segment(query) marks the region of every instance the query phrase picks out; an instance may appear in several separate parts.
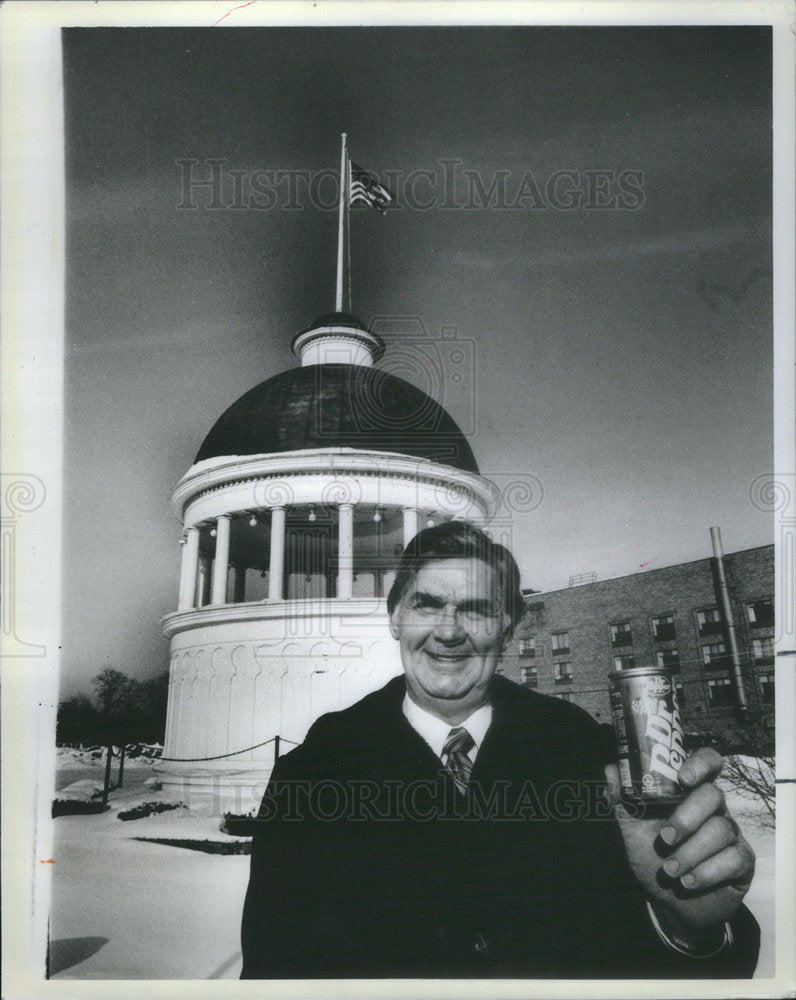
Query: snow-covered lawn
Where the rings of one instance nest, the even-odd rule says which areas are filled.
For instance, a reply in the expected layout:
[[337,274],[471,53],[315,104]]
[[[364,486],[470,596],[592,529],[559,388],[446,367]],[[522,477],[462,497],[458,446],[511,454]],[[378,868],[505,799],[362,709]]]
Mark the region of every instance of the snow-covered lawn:
[[[249,857],[240,855],[217,855],[135,840],[139,837],[229,841],[237,840],[219,832],[220,817],[198,817],[176,810],[125,823],[117,818],[118,811],[144,801],[169,800],[146,784],[151,774],[151,762],[138,759],[125,763],[124,786],[110,794],[111,811],[96,815],[59,816],[54,822],[54,860],[50,923],[52,979],[213,979],[238,978],[240,971],[239,919],[248,878]],[[757,854],[757,872],[746,902],[761,924],[763,943],[756,978],[767,978],[774,973],[774,833],[762,824],[755,803],[731,793],[727,797],[731,809]],[[69,771],[70,784],[85,780],[84,791],[103,781],[104,763],[59,749],[59,774]]]
[[761,929],[761,950],[755,978],[766,978],[774,975],[775,963],[774,915],[776,886],[775,867],[775,832],[770,818],[760,802],[747,792],[737,792],[722,778],[718,783],[725,794],[729,810],[738,823],[744,835],[756,853],[756,866],[754,879],[745,902],[757,919]]
[[[185,810],[175,810],[127,822],[119,820],[117,812],[143,801],[169,801],[169,797],[145,784],[151,776],[151,761],[126,761],[123,787],[109,794],[110,811],[97,815],[60,816],[55,820],[53,881],[50,922],[50,978],[99,979],[237,978],[240,971],[239,926],[249,867],[248,856],[214,855],[134,839],[140,837],[229,841],[237,840],[219,832],[220,817],[190,817]],[[84,764],[84,782],[103,786],[104,763],[90,760]],[[74,769],[75,756],[66,761],[59,750],[59,761]],[[57,792],[58,797],[71,797],[72,785]],[[115,779],[119,763],[112,765]]]

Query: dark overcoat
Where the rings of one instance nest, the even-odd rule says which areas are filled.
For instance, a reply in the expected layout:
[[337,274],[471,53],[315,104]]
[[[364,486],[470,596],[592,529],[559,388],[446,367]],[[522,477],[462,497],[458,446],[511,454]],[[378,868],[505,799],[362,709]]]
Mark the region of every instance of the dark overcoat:
[[323,716],[312,726],[304,743],[278,761],[260,810],[243,919],[243,978],[678,977],[751,977],[759,948],[759,928],[745,907],[733,921],[735,948],[716,959],[683,959],[662,944],[651,925],[643,894],[628,866],[620,833],[602,797],[605,763],[613,758],[611,731],[576,706],[528,690],[497,676],[493,683],[493,720],[476,758],[467,798],[460,797],[438,758],[402,715],[405,680],[401,676],[346,710]]

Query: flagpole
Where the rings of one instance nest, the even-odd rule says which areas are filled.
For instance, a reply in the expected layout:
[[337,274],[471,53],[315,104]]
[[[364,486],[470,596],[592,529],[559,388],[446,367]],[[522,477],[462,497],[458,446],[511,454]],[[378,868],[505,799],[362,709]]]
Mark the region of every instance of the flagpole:
[[351,189],[352,177],[352,168],[350,158],[346,152],[346,192],[347,200],[345,218],[345,254],[344,273],[347,278],[346,289],[347,311],[351,312],[352,281],[351,260],[350,212]]
[[335,312],[341,312],[343,303],[343,253],[344,231],[344,212],[347,207],[348,195],[348,175],[346,159],[346,143],[347,137],[346,133],[342,133],[341,140],[340,194],[338,230],[337,265],[336,289]]

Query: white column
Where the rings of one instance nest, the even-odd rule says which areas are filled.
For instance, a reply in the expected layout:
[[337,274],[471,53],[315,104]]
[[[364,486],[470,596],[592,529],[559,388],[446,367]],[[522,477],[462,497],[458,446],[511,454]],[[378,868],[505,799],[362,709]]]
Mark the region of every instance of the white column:
[[283,601],[283,584],[286,512],[285,507],[272,507],[271,512],[271,527],[268,601]]
[[403,540],[404,548],[406,548],[411,540],[418,532],[418,512],[416,508],[402,507],[403,521]]
[[195,608],[196,581],[198,565],[199,539],[199,529],[195,527],[188,527],[186,535],[186,542],[183,547],[178,602],[178,612]]
[[337,598],[342,599],[351,599],[353,594],[353,504],[339,504],[338,511],[338,569]]
[[215,555],[213,568],[211,604],[217,605],[226,603],[227,582],[228,578],[231,519],[229,515],[222,515],[217,518],[216,529],[216,536]]

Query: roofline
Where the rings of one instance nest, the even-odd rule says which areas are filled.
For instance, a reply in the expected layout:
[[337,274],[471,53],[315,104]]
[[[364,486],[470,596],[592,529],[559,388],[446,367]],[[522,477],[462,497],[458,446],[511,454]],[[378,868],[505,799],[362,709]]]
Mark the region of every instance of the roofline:
[[296,451],[240,456],[219,456],[194,463],[182,477],[172,493],[172,509],[178,520],[183,520],[187,507],[201,494],[242,481],[283,477],[306,477],[318,474],[339,477],[363,475],[381,477],[397,476],[408,481],[426,481],[438,484],[444,495],[449,488],[464,490],[483,511],[487,522],[493,518],[500,504],[500,492],[494,484],[479,473],[447,465],[430,459],[377,450],[369,450],[346,447],[331,447],[319,449],[301,449]]
[[[525,603],[532,602],[547,595],[595,587],[638,576],[647,576],[653,573],[669,569],[689,566],[701,562],[708,562],[716,557],[711,555],[679,563],[672,563],[664,566],[660,566],[643,571],[631,573],[583,584],[579,584],[542,591],[523,596]],[[723,553],[725,559],[748,552],[756,551],[769,548],[774,549],[774,542],[765,545],[748,547],[744,549]]]

